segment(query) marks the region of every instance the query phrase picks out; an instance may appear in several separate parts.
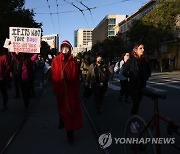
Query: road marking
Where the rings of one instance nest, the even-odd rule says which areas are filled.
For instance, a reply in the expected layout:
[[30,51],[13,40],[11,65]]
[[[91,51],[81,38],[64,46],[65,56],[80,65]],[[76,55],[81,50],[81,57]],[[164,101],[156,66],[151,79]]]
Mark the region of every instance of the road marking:
[[108,87],[113,90],[120,90],[121,89],[120,86],[117,86],[108,82]]
[[169,78],[173,80],[179,80],[180,82],[180,75],[179,78],[177,78],[178,76],[173,77],[175,76],[160,76],[158,77],[152,77],[148,78],[154,80],[156,79],[157,80],[158,79],[163,79],[161,80],[165,79],[169,79]]
[[[120,86],[117,86],[113,84],[109,83],[108,82],[108,87],[111,89],[116,91],[121,89]],[[166,90],[161,89],[152,87],[152,86],[147,85],[148,88],[151,88],[155,90],[156,91],[161,91],[165,92]]]
[[[168,87],[174,88],[176,89],[180,89],[180,86],[176,85],[172,85],[171,83],[180,83],[179,74],[175,74],[171,72],[167,72],[166,74],[161,73],[157,73],[153,75],[155,76],[151,76],[147,82],[149,87],[150,87],[158,91],[166,91],[161,89],[155,88],[152,86],[150,85],[162,85]],[[116,76],[113,78],[113,82],[112,80],[110,84],[109,82],[109,88],[115,90],[120,90],[120,86],[117,86],[112,83],[114,82],[118,82],[120,81],[118,77],[118,75],[114,75]],[[158,82],[153,82],[156,81]]]
[[180,81],[175,81],[177,80],[173,81],[175,80],[163,80],[158,82],[154,82],[149,80],[147,82],[151,84],[164,83],[164,84],[167,83],[180,83]]
[[166,83],[168,82],[164,83],[160,83],[148,81],[148,83],[152,84],[161,85],[173,88],[178,89],[180,89],[180,86],[177,86]]

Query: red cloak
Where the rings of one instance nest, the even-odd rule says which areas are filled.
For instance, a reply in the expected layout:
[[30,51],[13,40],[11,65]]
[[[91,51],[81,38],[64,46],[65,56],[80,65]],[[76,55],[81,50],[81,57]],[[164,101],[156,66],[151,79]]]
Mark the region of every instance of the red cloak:
[[58,111],[59,115],[62,119],[67,130],[72,130],[77,129],[82,127],[82,116],[81,112],[79,95],[80,91],[80,86],[79,75],[78,66],[76,60],[70,55],[66,61],[64,55],[64,54],[61,53],[53,59],[51,66],[51,77],[53,85],[53,90],[55,97],[56,95]]

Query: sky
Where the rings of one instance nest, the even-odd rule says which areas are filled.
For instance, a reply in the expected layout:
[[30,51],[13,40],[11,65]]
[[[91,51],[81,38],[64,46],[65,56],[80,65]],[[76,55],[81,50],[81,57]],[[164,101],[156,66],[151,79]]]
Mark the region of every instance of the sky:
[[105,16],[111,14],[128,15],[134,12],[138,9],[143,5],[149,1],[150,0],[25,0],[25,8],[28,9],[33,9],[35,14],[34,18],[36,22],[41,23],[44,25],[42,27],[43,31],[43,35],[55,34],[59,34],[59,36],[60,42],[64,40],[69,40],[74,47],[74,31],[81,28],[95,28],[101,21]]

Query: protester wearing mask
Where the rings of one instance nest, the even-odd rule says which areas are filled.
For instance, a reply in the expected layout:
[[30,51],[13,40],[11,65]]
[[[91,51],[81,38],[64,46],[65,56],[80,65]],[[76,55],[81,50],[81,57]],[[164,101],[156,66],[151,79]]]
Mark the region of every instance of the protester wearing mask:
[[68,141],[71,142],[74,140],[74,130],[78,129],[82,127],[82,117],[79,97],[80,89],[79,70],[77,62],[73,57],[71,53],[72,49],[72,47],[69,41],[66,40],[61,43],[60,50],[60,54],[53,59],[51,66],[51,76],[53,87],[53,91],[57,101],[57,107],[59,115],[59,129],[65,127]]
[[88,85],[91,84],[93,91],[94,95],[94,99],[96,107],[96,110],[98,114],[101,112],[101,107],[103,99],[104,94],[107,90],[108,84],[109,75],[109,71],[107,65],[105,64],[103,64],[103,58],[102,54],[98,54],[96,58],[96,62],[90,65],[86,80],[86,86],[90,86]]

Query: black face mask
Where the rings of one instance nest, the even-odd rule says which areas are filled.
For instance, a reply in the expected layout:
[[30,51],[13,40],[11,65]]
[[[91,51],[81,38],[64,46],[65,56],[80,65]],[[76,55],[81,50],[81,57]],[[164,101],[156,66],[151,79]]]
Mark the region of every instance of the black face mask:
[[101,61],[97,61],[97,63],[101,65],[103,62]]

